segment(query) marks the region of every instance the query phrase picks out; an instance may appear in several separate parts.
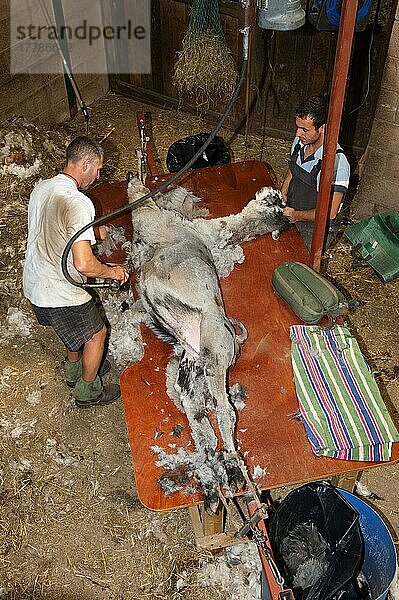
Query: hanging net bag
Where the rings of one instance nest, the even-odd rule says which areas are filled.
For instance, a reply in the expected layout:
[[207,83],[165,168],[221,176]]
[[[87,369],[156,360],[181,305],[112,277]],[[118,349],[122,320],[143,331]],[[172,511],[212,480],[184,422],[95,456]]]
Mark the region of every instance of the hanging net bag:
[[207,107],[212,102],[231,97],[234,89],[237,77],[237,69],[224,34],[221,21],[219,7],[219,0],[193,0],[192,8],[188,28],[182,43],[182,48],[178,55],[174,71],[173,83],[177,88],[180,96],[187,94],[192,101],[199,107]]

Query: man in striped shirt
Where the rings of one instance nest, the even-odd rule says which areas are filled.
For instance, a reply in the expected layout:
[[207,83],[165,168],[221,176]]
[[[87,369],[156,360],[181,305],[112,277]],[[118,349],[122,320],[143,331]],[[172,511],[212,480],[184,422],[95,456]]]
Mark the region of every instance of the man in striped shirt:
[[[326,108],[321,98],[317,97],[312,97],[299,105],[296,111],[296,136],[292,145],[289,163],[289,168],[281,188],[282,195],[286,204],[284,213],[291,223],[295,225],[309,250],[311,246],[322,163],[326,116]],[[342,219],[342,210],[343,201],[349,186],[350,166],[342,149],[338,144],[332,181],[330,219],[326,234],[326,246],[327,248],[335,237]]]

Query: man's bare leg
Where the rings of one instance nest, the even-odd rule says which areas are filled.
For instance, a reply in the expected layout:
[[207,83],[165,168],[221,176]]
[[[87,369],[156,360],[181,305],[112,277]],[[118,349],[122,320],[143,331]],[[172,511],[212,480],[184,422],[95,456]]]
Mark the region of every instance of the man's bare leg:
[[95,379],[103,356],[107,329],[105,325],[103,325],[102,329],[97,333],[93,335],[91,339],[84,344],[82,356],[82,379],[89,382]]
[[76,352],[73,352],[67,349],[67,360],[72,363],[79,361],[81,357],[81,353],[80,351]]

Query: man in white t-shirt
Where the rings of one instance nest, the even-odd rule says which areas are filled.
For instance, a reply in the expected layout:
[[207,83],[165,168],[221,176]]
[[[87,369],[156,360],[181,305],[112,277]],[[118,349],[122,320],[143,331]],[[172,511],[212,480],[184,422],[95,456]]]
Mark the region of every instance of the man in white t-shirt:
[[[52,178],[38,183],[31,193],[28,210],[28,238],[23,274],[23,284],[24,294],[30,302],[40,324],[51,326],[65,345],[67,353],[65,371],[67,385],[75,386],[75,403],[81,408],[109,404],[120,397],[120,387],[115,384],[103,385],[100,376],[110,369],[109,361],[103,361],[106,327],[91,297],[83,287],[77,287],[67,281],[62,271],[61,261],[64,248],[72,236],[95,218],[95,211],[92,202],[81,190],[85,190],[98,178],[103,162],[103,150],[95,140],[81,135],[71,142],[66,151],[66,164],[62,172]],[[93,253],[92,245],[96,242],[93,229],[89,228],[73,243],[68,261],[68,272],[79,282],[84,282],[87,277],[111,279],[124,283],[128,278],[128,273],[122,265],[109,266],[100,262]]]

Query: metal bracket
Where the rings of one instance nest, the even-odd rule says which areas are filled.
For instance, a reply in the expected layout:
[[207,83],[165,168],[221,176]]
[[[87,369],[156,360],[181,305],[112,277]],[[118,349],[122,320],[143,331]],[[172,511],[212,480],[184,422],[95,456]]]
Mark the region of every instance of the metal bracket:
[[236,534],[237,537],[242,537],[247,535],[257,524],[261,520],[267,518],[267,505],[263,504],[257,508],[251,517]]

